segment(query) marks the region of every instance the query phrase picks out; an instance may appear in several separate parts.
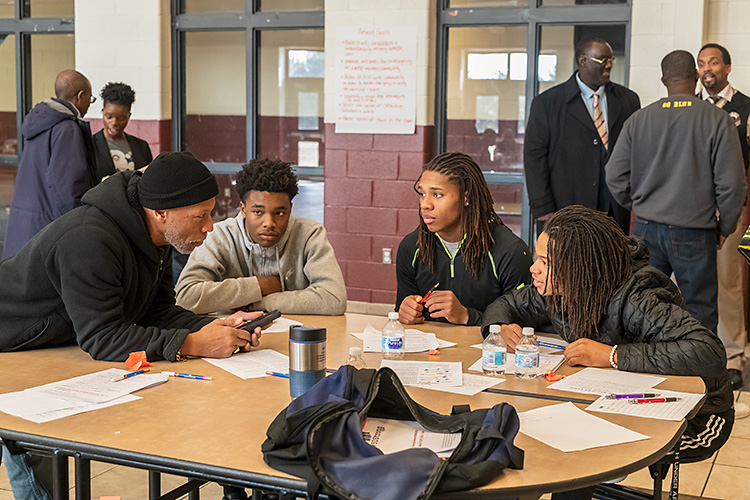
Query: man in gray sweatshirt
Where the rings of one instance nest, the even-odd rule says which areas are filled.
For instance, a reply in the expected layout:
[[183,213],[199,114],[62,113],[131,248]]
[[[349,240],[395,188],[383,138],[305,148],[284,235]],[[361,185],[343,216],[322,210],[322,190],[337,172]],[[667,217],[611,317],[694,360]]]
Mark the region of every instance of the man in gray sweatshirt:
[[698,78],[694,57],[688,52],[677,49],[662,59],[662,82],[667,88],[668,96],[634,113],[625,123],[620,138],[606,167],[606,180],[614,198],[624,207],[632,210],[636,217],[633,234],[644,239],[650,251],[650,264],[668,275],[673,272],[690,313],[707,328],[716,333],[718,320],[716,251],[736,226],[745,199],[746,185],[743,161],[736,126],[727,113],[695,96],[695,89]]
[[220,311],[243,309],[270,311],[276,309],[287,314],[310,314],[339,315],[345,312],[347,300],[343,277],[323,226],[312,220],[291,216],[292,200],[298,191],[297,178],[289,164],[278,160],[250,160],[237,175],[235,186],[241,201],[239,215],[216,224],[203,245],[192,253],[176,285],[177,304],[198,314]]

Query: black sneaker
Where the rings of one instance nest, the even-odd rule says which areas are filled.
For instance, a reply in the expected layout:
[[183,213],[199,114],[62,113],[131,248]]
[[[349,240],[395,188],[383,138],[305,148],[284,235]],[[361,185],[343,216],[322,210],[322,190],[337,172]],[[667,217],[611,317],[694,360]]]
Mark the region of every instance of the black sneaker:
[[739,390],[744,386],[742,372],[736,369],[728,369],[731,384],[733,390]]

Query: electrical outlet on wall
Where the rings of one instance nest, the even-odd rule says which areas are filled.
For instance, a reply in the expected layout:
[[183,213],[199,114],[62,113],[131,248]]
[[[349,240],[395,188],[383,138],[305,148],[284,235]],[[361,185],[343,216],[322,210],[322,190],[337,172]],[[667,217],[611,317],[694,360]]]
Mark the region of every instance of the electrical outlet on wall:
[[382,248],[382,263],[385,264],[392,264],[392,249],[390,248]]

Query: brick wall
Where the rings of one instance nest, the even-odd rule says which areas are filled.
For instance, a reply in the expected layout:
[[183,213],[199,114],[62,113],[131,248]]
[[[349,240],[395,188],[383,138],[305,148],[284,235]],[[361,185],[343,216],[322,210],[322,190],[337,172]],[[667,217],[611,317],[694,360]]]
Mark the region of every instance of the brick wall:
[[[397,249],[401,239],[418,226],[418,199],[413,189],[413,185],[424,163],[432,157],[433,145],[433,127],[418,126],[414,135],[335,134],[333,124],[326,124],[325,159],[325,223],[330,241],[334,248],[346,282],[349,300],[378,303],[394,303],[396,287],[395,262]],[[382,264],[382,248],[391,248],[393,265]]]

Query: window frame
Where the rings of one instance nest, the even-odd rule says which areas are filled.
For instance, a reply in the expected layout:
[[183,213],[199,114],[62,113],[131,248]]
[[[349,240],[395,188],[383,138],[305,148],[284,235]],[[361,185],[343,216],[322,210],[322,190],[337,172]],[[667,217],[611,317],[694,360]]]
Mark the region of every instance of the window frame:
[[31,37],[55,34],[70,34],[75,35],[75,23],[74,18],[57,17],[53,18],[30,18],[30,6],[26,0],[14,0],[14,18],[0,18],[0,35],[14,36],[15,48],[16,113],[17,155],[0,154],[0,165],[18,165],[23,151],[22,123],[24,118],[33,107],[31,85]]
[[[183,14],[183,0],[171,0],[172,112],[172,143],[174,151],[184,151],[186,123],[185,33],[205,31],[244,31],[246,42],[246,155],[248,159],[257,157],[259,134],[257,115],[259,108],[259,54],[261,30],[288,31],[298,29],[325,29],[325,11],[260,11],[260,0],[246,0],[246,12],[230,13],[209,13]],[[235,174],[242,164],[231,163],[205,162],[209,169],[215,174]],[[303,178],[323,179],[323,166],[315,167],[303,167],[295,166],[298,175]]]
[[[532,99],[538,95],[539,86],[537,80],[539,51],[540,50],[542,26],[624,25],[625,29],[624,84],[628,85],[631,38],[632,0],[619,4],[552,6],[542,6],[542,0],[528,0],[528,6],[496,7],[474,7],[450,8],[450,0],[437,0],[436,38],[434,128],[434,155],[445,153],[447,137],[447,105],[449,32],[451,28],[482,27],[527,27],[526,53],[532,56],[527,58],[525,93],[525,117],[527,121]],[[521,219],[521,238],[532,248],[536,237],[531,216],[524,173],[484,172],[488,184],[514,185],[523,183],[523,197]]]

